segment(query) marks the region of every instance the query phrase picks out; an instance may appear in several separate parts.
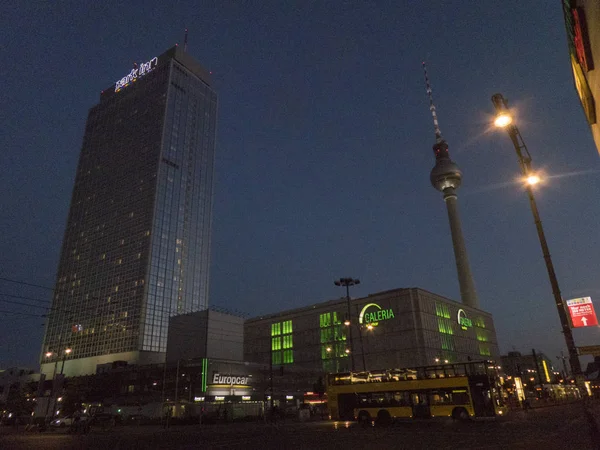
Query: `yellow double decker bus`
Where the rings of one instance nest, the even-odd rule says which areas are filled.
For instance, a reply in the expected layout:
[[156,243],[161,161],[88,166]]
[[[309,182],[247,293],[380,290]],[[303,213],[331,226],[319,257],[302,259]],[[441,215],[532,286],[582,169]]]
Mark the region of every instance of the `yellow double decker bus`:
[[450,417],[461,420],[465,420],[474,417],[495,417],[505,415],[507,410],[502,397],[497,368],[492,361],[475,361],[470,362],[401,369],[393,369],[376,371],[329,374],[327,381],[327,398],[331,418],[337,420],[357,420],[364,423],[388,424],[398,418],[415,418]]

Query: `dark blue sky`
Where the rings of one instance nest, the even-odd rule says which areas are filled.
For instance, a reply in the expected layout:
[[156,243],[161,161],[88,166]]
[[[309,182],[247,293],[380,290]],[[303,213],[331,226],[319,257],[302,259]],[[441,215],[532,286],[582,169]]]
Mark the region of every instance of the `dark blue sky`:
[[[559,323],[526,195],[515,180],[520,171],[508,136],[490,129],[492,93],[502,92],[519,112],[519,127],[537,166],[553,177],[536,195],[564,297],[599,296],[600,161],[573,85],[560,2],[509,0],[501,2],[453,1],[404,2],[366,1],[297,2],[216,0],[200,2],[3,2],[0,12],[1,41],[0,142],[0,276],[53,287],[87,111],[98,101],[100,91],[128,72],[133,62],[147,61],[183,39],[183,27],[190,27],[189,52],[213,73],[219,106],[212,258],[211,303],[256,315],[314,303],[343,295],[332,281],[342,276],[359,277],[363,283],[351,292],[355,296],[401,287],[420,287],[458,300],[459,294],[447,217],[442,197],[429,183],[434,137],[420,62],[427,60],[442,130],[453,158],[465,173],[459,200],[470,259],[482,307],[494,314],[501,351],[539,349],[554,358],[564,347]],[[36,364],[41,345],[44,319],[0,313],[0,366]],[[50,291],[0,282],[0,293],[50,300]],[[0,310],[41,314],[42,310],[5,303],[11,299],[0,294]],[[598,344],[599,328],[574,333],[579,344]]]

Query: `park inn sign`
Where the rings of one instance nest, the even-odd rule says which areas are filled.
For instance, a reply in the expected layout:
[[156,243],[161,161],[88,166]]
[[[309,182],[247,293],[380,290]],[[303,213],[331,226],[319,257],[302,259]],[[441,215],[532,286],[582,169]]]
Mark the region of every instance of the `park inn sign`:
[[361,311],[359,317],[359,324],[377,326],[379,321],[388,320],[395,317],[392,308],[386,309],[381,308],[378,304],[370,303],[365,305]]

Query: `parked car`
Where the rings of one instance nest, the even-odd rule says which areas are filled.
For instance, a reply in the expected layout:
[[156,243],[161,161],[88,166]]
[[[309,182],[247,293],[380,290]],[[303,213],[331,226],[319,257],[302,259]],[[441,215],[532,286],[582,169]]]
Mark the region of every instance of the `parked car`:
[[[68,427],[66,426],[71,426],[73,422],[73,418],[72,414],[67,416],[55,419],[51,421],[50,426],[54,427],[63,428]],[[88,419],[89,417],[85,415],[80,416],[80,421],[84,421]]]

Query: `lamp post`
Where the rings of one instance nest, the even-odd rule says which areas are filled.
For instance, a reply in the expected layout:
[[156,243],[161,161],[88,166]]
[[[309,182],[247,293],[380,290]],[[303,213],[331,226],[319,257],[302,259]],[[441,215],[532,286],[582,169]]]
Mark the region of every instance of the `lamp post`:
[[346,286],[347,314],[347,320],[343,323],[348,327],[349,335],[350,347],[349,351],[351,359],[351,371],[354,372],[355,370],[354,353],[351,322],[351,309],[350,302],[349,287],[360,284],[360,280],[352,278],[346,277],[348,278],[341,278],[333,282],[337,286]]
[[495,94],[491,97],[497,113],[494,125],[506,129],[517,154],[521,170],[527,182],[525,186],[527,192],[546,266],[556,306],[569,355],[571,370],[581,388],[585,391],[583,384],[583,377],[579,358],[563,301],[547,243],[532,187],[540,181],[539,176],[532,171],[531,164],[532,159],[517,127],[514,123],[506,99],[500,94]]
[[64,350],[63,358],[61,368],[60,375],[62,376],[63,374],[66,358],[72,351],[73,350],[69,347]]

